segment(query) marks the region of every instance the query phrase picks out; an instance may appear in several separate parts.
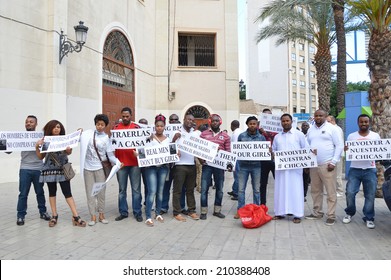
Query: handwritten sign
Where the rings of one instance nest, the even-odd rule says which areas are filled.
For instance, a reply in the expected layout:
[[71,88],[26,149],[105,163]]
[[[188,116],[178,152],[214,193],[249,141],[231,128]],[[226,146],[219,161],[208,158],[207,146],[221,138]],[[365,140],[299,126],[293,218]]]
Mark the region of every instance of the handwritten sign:
[[137,147],[144,146],[147,142],[149,138],[152,134],[152,130],[148,128],[144,128],[140,129],[129,129],[111,130],[111,139],[112,147],[115,149],[133,149]]
[[0,152],[25,151],[35,151],[35,146],[37,141],[43,138],[44,135],[42,131],[0,131]]
[[179,157],[177,154],[177,146],[174,142],[170,144],[150,146],[148,147],[141,147],[136,149],[138,154],[137,158],[139,167],[143,167],[160,165],[179,161]]
[[391,159],[391,139],[378,139],[376,140],[364,140],[346,141],[344,144],[348,146],[348,150],[346,152],[346,160],[348,161],[379,160],[384,160]]
[[317,167],[317,159],[315,154],[309,149],[300,149],[302,150],[280,151],[274,151],[275,167],[276,170],[299,169],[302,168],[310,168]]
[[269,149],[271,145],[270,141],[246,141],[248,142],[242,141],[244,142],[231,142],[231,151],[237,156],[237,160],[245,160],[254,161],[267,160],[271,160],[271,154],[269,150]]
[[65,135],[51,136],[44,136],[44,140],[43,144],[40,148],[41,153],[60,151],[64,150],[68,147],[72,148],[77,147],[80,138],[81,132],[82,131],[78,130],[70,134]]
[[179,139],[177,143],[180,150],[193,155],[194,156],[203,159],[207,161],[213,162],[218,150],[218,144],[212,142],[201,138],[193,134],[183,134]]
[[111,171],[105,182],[97,182],[93,184],[93,187],[91,192],[91,196],[96,196],[100,191],[104,189],[109,181],[120,169],[121,168],[120,163],[117,163],[111,170]]
[[207,165],[218,168],[218,169],[229,170],[234,170],[236,165],[237,157],[234,153],[231,153],[223,150],[219,150],[216,156],[213,161],[214,162],[206,162]]

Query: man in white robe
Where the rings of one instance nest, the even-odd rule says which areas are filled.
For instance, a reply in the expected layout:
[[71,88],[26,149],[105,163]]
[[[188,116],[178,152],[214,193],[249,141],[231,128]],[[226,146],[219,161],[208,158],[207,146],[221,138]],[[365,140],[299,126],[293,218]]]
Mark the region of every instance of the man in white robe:
[[[281,170],[275,170],[274,210],[275,214],[273,220],[284,219],[286,214],[291,214],[294,216],[293,223],[300,223],[301,219],[304,215],[304,205],[303,176],[302,178],[303,171],[302,167],[297,169]],[[306,148],[310,148],[303,133],[295,128],[292,128],[292,116],[289,114],[283,114],[281,117],[281,124],[284,131],[275,136],[272,146],[272,151],[283,151],[298,150]]]

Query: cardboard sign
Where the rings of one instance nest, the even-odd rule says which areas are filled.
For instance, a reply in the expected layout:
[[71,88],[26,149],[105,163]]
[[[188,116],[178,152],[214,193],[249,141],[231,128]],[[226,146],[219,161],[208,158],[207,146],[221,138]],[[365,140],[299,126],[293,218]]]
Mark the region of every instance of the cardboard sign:
[[139,167],[143,167],[160,165],[179,161],[179,157],[177,153],[177,147],[176,143],[171,143],[164,145],[159,145],[144,147],[137,148],[137,152],[138,154],[137,158]]
[[137,147],[145,146],[145,145],[149,139],[149,138],[152,134],[152,130],[148,128],[143,128],[139,129],[127,129],[111,130],[111,141],[113,149],[133,149]]
[[213,161],[214,162],[206,162],[207,165],[210,166],[225,170],[235,170],[236,163],[237,159],[237,156],[233,153],[228,152],[223,150],[219,150],[216,156]]
[[72,134],[53,136],[44,136],[44,141],[40,148],[40,152],[43,153],[59,151],[63,151],[68,147],[73,148],[78,146],[79,141],[81,133],[80,129],[78,131],[71,133]]
[[248,142],[242,141],[244,142],[232,142],[231,145],[231,151],[235,154],[237,155],[237,160],[245,160],[254,161],[267,160],[271,160],[271,154],[269,150],[271,143],[270,141],[246,141]]
[[44,133],[41,131],[0,131],[0,152],[27,151],[35,151],[35,146],[38,140],[42,139],[44,137]]
[[346,161],[359,161],[368,160],[372,161],[381,160],[386,160],[391,159],[391,139],[379,139],[375,140],[364,140],[346,141],[344,144],[348,146],[348,150],[346,152]]
[[[260,127],[261,127],[266,131],[272,132],[279,133],[283,131],[283,129],[281,125],[280,115],[275,115],[271,114],[261,113],[259,116],[260,123]],[[297,117],[293,117],[293,120],[292,127],[296,128],[298,119]]]
[[179,139],[177,143],[180,150],[193,155],[193,156],[212,162],[217,154],[218,148],[218,144],[212,142],[201,138],[193,134],[186,134],[188,135],[183,134]]
[[275,166],[275,170],[286,170],[291,169],[310,168],[317,167],[317,160],[316,156],[309,147],[308,149],[295,150],[287,151],[274,151]]

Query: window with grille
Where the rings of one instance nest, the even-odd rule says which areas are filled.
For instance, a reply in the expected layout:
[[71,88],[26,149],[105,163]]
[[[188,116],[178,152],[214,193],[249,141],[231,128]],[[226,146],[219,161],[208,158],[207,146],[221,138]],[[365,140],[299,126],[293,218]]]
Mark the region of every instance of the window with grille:
[[216,34],[178,34],[178,65],[181,66],[211,67],[216,66],[215,55],[216,50],[215,48]]

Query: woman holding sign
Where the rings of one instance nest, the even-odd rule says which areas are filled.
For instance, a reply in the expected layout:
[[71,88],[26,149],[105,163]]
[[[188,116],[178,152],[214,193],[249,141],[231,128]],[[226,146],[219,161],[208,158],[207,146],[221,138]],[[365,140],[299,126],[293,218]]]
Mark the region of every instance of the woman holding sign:
[[[156,220],[160,222],[164,221],[162,216],[160,214],[163,197],[163,190],[166,178],[168,174],[169,168],[169,164],[160,164],[158,165],[144,167],[147,181],[148,194],[146,198],[146,206],[145,210],[146,218],[146,225],[150,226],[154,225],[151,215],[154,199],[156,202],[155,210],[156,216]],[[165,145],[167,146],[170,142],[169,138],[163,134],[165,128],[166,118],[160,114],[155,117],[155,134],[152,134],[150,138],[151,141],[147,144],[147,147],[152,146],[160,146]]]
[[[49,191],[49,200],[52,212],[52,216],[49,222],[49,227],[53,227],[57,224],[58,216],[56,202],[57,182],[59,182],[62,192],[70,208],[73,215],[72,222],[74,226],[84,227],[86,226],[86,222],[82,220],[78,214],[74,200],[72,196],[70,181],[65,178],[63,167],[68,161],[68,155],[72,154],[72,150],[69,146],[63,151],[43,153],[42,154],[40,149],[44,143],[44,139],[40,139],[36,144],[36,151],[38,158],[42,159],[45,158],[45,162],[41,171],[40,182],[47,183]],[[54,136],[65,135],[65,129],[62,123],[56,120],[51,120],[43,127],[44,136]]]
[[105,193],[106,189],[105,187],[96,195],[92,197],[92,192],[94,183],[104,183],[108,174],[105,174],[103,166],[104,162],[109,161],[111,165],[120,164],[119,160],[115,157],[114,152],[111,148],[109,137],[105,132],[105,128],[109,123],[109,118],[104,114],[97,114],[94,119],[96,130],[86,130],[81,136],[81,157],[80,164],[81,174],[84,178],[88,206],[91,217],[91,219],[88,223],[89,226],[94,226],[97,221],[97,213],[99,213],[99,221],[103,224],[108,224],[108,220],[106,220],[104,215],[105,205]]

